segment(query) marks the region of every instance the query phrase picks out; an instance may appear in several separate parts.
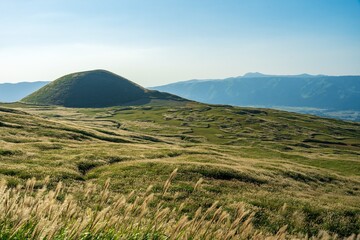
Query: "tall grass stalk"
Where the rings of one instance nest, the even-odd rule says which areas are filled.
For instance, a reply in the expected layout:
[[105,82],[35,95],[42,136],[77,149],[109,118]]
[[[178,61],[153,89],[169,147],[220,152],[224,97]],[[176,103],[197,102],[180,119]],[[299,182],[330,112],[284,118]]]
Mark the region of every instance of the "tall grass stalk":
[[[170,209],[161,200],[164,194],[171,194],[168,192],[172,180],[175,178],[177,170],[174,170],[164,185],[163,194],[157,198],[158,204],[153,206],[156,198],[150,186],[145,192],[137,193],[133,192],[126,196],[113,193],[109,190],[110,180],[106,181],[101,190],[95,184],[89,184],[75,193],[59,182],[54,190],[48,188],[45,184],[42,188],[36,189],[36,179],[29,179],[25,186],[19,186],[15,188],[9,188],[5,182],[0,182],[0,239],[269,239],[310,239],[303,235],[296,236],[287,234],[285,225],[276,235],[270,235],[256,230],[251,222],[255,214],[247,209],[243,203],[239,203],[235,214],[230,214],[216,202],[206,209],[199,208],[192,217],[182,213],[185,203],[176,208]],[[311,239],[337,239],[337,237],[323,232]],[[347,239],[360,239],[360,236],[353,235]],[[201,181],[195,185],[200,185]]]

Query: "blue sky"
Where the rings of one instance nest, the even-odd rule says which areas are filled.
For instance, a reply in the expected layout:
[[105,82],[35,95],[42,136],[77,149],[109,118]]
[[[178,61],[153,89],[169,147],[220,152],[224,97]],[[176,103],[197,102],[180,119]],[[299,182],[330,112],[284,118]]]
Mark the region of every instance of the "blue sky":
[[270,74],[297,74],[302,73],[338,75],[349,75],[360,74],[360,0],[85,0],[0,0],[0,82],[9,82],[51,80],[71,72],[94,69],[107,69],[130,79],[144,86],[153,86],[183,80],[198,78],[222,78],[242,75],[248,72],[258,71]]

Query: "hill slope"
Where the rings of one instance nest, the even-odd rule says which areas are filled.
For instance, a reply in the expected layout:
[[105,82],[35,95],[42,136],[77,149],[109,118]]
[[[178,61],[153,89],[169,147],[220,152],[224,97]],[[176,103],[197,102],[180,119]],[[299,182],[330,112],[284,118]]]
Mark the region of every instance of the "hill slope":
[[0,102],[15,102],[21,100],[21,99],[39,89],[49,83],[50,82],[43,81],[39,81],[37,82],[31,82],[11,83],[4,83],[0,84]]
[[157,91],[148,90],[122,77],[110,72],[103,70],[96,70],[92,71],[75,73],[64,76],[54,81],[21,100],[22,102],[26,103],[42,105],[58,105],[68,107],[105,107],[130,104],[142,104],[150,102],[152,99],[182,101],[186,100],[167,93],[161,93]]
[[167,92],[193,100],[207,103],[220,104],[228,104],[240,106],[250,106],[273,107],[281,106],[288,107],[315,108],[336,111],[351,110],[356,111],[360,111],[360,76],[341,76],[337,77],[329,76],[313,76],[305,74],[294,76],[278,76],[266,75],[258,73],[251,73],[244,76],[219,80],[194,80],[181,82],[150,88]]
[[[231,216],[236,213],[237,203],[244,202],[247,209],[254,211],[253,222],[256,229],[275,234],[281,226],[288,225],[288,232],[315,234],[320,230],[326,230],[344,236],[359,232],[360,226],[360,160],[360,124],[274,110],[205,105],[188,101],[183,106],[140,106],[93,109],[77,109],[57,107],[43,107],[21,104],[3,104],[0,108],[0,177],[7,180],[10,187],[34,177],[40,181],[36,187],[41,190],[41,183],[46,182],[46,175],[50,176],[50,187],[60,181],[71,185],[76,197],[84,196],[81,191],[87,183],[102,184],[111,177],[111,192],[127,194],[133,191],[146,191],[149,184],[153,185],[154,199],[148,210],[151,216],[156,216],[156,205],[161,202],[172,209],[176,208],[191,218],[199,207],[208,208],[216,199]],[[164,182],[176,167],[179,173],[173,180],[165,197],[163,190]],[[84,206],[92,205],[92,198],[88,199]],[[195,185],[199,178],[203,179],[199,187]]]

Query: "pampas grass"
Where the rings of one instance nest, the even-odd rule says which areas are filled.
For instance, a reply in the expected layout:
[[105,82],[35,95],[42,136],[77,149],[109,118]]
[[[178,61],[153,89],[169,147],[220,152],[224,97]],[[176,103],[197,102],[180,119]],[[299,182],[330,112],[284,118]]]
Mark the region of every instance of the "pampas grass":
[[[36,179],[29,179],[24,186],[19,186],[10,189],[4,181],[0,183],[0,239],[225,239],[301,239],[309,239],[309,237],[304,235],[295,236],[287,234],[285,226],[280,229],[276,235],[269,235],[256,230],[252,224],[252,220],[255,213],[247,210],[244,203],[239,203],[235,214],[230,214],[215,202],[207,209],[198,208],[192,218],[180,212],[186,203],[181,204],[180,207],[171,209],[165,206],[160,198],[157,205],[152,207],[155,197],[151,186],[144,192],[137,193],[132,192],[126,196],[109,192],[110,179],[101,188],[93,184],[87,184],[82,188],[78,189],[66,188],[60,181],[53,191],[47,187],[48,178],[42,188],[36,189]],[[177,169],[175,169],[165,183],[162,196],[168,193],[171,182],[176,177]],[[337,237],[321,231],[319,235],[310,239],[337,239]],[[348,239],[360,239],[360,235],[352,235]],[[196,183],[195,189],[200,186],[201,180]]]

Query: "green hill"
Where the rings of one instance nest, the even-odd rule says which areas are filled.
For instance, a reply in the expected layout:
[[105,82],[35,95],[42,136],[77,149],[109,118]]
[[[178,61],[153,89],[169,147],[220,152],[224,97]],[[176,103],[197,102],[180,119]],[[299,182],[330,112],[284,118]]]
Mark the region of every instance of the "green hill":
[[95,71],[90,71],[74,73],[64,76],[52,82],[21,100],[21,102],[39,105],[56,105],[68,107],[105,107],[131,104],[132,105],[143,104],[148,103],[155,99],[159,100],[174,101],[185,101],[185,99],[166,93],[162,93],[157,91],[148,90],[122,77],[108,71],[102,70],[93,70]]

